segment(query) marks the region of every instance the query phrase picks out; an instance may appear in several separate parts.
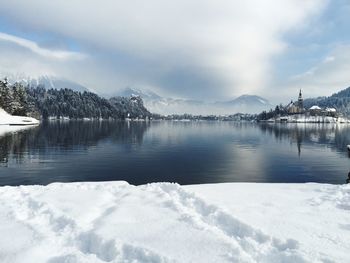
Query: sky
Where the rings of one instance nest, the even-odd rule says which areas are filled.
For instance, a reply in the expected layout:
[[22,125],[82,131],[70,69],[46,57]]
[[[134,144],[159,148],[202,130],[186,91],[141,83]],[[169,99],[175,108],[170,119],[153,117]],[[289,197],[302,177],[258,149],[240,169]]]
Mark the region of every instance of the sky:
[[147,0],[100,0],[74,0],[66,1],[52,0],[10,1],[0,0],[0,75],[17,74],[28,76],[50,75],[74,81],[100,94],[112,95],[127,87],[154,91],[164,97],[183,98],[208,101],[227,100],[246,94],[259,95],[273,102],[287,102],[297,97],[300,88],[305,97],[327,96],[350,86],[350,1],[346,0],[208,0]]

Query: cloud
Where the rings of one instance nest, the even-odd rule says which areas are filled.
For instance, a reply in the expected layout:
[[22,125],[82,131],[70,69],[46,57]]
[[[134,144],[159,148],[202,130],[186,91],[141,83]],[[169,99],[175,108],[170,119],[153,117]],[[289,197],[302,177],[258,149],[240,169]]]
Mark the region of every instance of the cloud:
[[88,59],[87,55],[82,53],[63,50],[49,49],[41,47],[34,41],[8,34],[0,32],[0,55],[1,59],[0,68],[0,73],[1,77],[5,77],[7,75],[12,75],[36,77],[44,75],[60,76],[64,69],[73,69],[72,66],[82,63]]
[[[123,1],[107,0],[103,1],[73,0],[67,2],[39,0],[25,1],[0,1],[0,15],[12,24],[28,32],[44,33],[49,32],[67,39],[77,41],[84,52],[89,55],[89,61],[92,65],[85,62],[75,64],[74,72],[81,76],[74,76],[61,67],[53,66],[57,70],[80,80],[86,75],[94,89],[105,92],[128,85],[148,86],[160,90],[165,94],[196,98],[213,98],[238,96],[243,93],[258,93],[270,85],[272,72],[272,59],[285,50],[287,44],[283,38],[288,32],[307,28],[308,22],[323,10],[327,0],[251,0],[241,1],[215,0],[181,0],[175,1],[153,0],[146,1],[136,0]],[[52,59],[72,56],[70,51],[49,51],[34,43],[12,38],[12,42],[25,46],[35,53]],[[104,78],[103,87],[100,79]]]
[[315,97],[315,93],[318,96],[328,96],[342,89],[346,88],[350,86],[350,45],[338,45],[327,55],[323,58],[321,58],[319,62],[306,71],[300,74],[293,76],[289,81],[288,86],[296,89],[299,88],[303,88],[306,96],[311,97]]
[[40,47],[39,46],[38,44],[32,41],[22,38],[18,37],[8,34],[0,32],[0,41],[8,41],[28,49],[37,54],[44,57],[49,58],[64,60],[71,59],[79,59],[84,57],[84,55],[76,52],[63,51],[59,50],[51,50]]

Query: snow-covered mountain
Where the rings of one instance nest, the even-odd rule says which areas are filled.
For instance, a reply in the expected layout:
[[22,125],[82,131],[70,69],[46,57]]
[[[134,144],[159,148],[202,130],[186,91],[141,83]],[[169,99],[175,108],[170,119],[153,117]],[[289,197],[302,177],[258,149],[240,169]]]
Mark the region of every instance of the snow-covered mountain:
[[15,82],[21,83],[26,86],[28,85],[31,87],[43,86],[47,89],[63,89],[65,88],[80,92],[89,91],[87,88],[75,82],[66,79],[48,75],[42,75],[37,77],[33,77],[22,74],[16,74],[18,75],[10,74],[1,74],[1,77],[4,78],[6,77],[9,83],[12,84],[17,83]]
[[269,101],[259,96],[253,95],[242,95],[235,99],[230,101],[225,102],[223,103],[232,105],[241,106],[250,106],[254,105],[259,106],[270,105]]
[[269,102],[269,101],[261,97],[254,95],[243,95],[235,99],[227,101],[221,101],[213,103],[197,100],[193,100],[169,98],[164,98],[152,91],[146,90],[134,89],[129,87],[116,94],[119,96],[129,96],[136,95],[142,98],[147,109],[153,113],[165,114],[182,114],[186,113],[207,115],[212,114],[232,114],[240,112],[241,113],[259,113],[264,110],[268,110],[273,107]]
[[267,110],[273,107],[268,100],[259,96],[255,95],[241,95],[235,99],[228,101],[221,102],[217,102],[217,103],[221,108],[233,110],[244,113],[259,113],[264,110]]
[[142,91],[144,90],[142,90],[128,87],[126,88],[117,94],[119,96],[126,97],[135,96],[139,96],[143,99],[156,100],[161,99],[163,98],[154,92],[149,90]]

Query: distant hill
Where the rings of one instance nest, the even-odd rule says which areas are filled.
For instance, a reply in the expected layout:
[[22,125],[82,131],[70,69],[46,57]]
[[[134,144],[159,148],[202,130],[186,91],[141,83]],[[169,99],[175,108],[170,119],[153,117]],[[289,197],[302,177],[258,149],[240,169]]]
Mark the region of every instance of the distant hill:
[[269,101],[261,97],[254,95],[243,95],[233,100],[226,102],[225,103],[237,105],[243,105],[241,106],[248,105],[266,105],[270,105]]
[[272,106],[269,101],[261,97],[254,95],[243,95],[235,99],[226,101],[220,101],[212,103],[206,102],[199,100],[194,100],[170,98],[165,98],[152,91],[135,89],[129,87],[117,93],[120,96],[130,96],[135,95],[140,96],[143,100],[145,105],[151,112],[165,115],[178,114],[199,114],[203,115],[220,114],[249,113],[258,113],[264,110],[269,110]]
[[226,108],[226,107],[233,110],[233,109],[243,113],[255,113],[272,108],[272,106],[268,100],[256,95],[243,95],[233,100],[221,102],[217,102],[216,104],[222,106],[220,107]]
[[304,101],[304,105],[307,109],[313,106],[313,105],[317,105],[323,108],[328,107],[332,107],[337,109],[337,111],[342,113],[347,116],[350,116],[350,87],[343,90],[328,97],[322,97],[305,99]]
[[118,93],[118,96],[127,97],[134,96],[138,96],[142,98],[142,99],[155,100],[161,99],[163,98],[154,92],[149,90],[142,90],[128,87]]

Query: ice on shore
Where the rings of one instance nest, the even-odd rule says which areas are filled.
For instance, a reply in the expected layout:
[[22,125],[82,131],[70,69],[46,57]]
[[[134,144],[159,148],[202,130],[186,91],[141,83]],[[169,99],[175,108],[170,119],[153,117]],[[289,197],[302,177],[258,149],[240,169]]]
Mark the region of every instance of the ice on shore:
[[225,262],[350,262],[350,185],[298,184],[248,184],[240,183],[184,186],[168,183],[157,183],[140,186],[132,186],[125,182],[103,182],[101,183],[57,183],[45,186],[0,187],[0,262],[47,262],[51,263],[66,262]]

